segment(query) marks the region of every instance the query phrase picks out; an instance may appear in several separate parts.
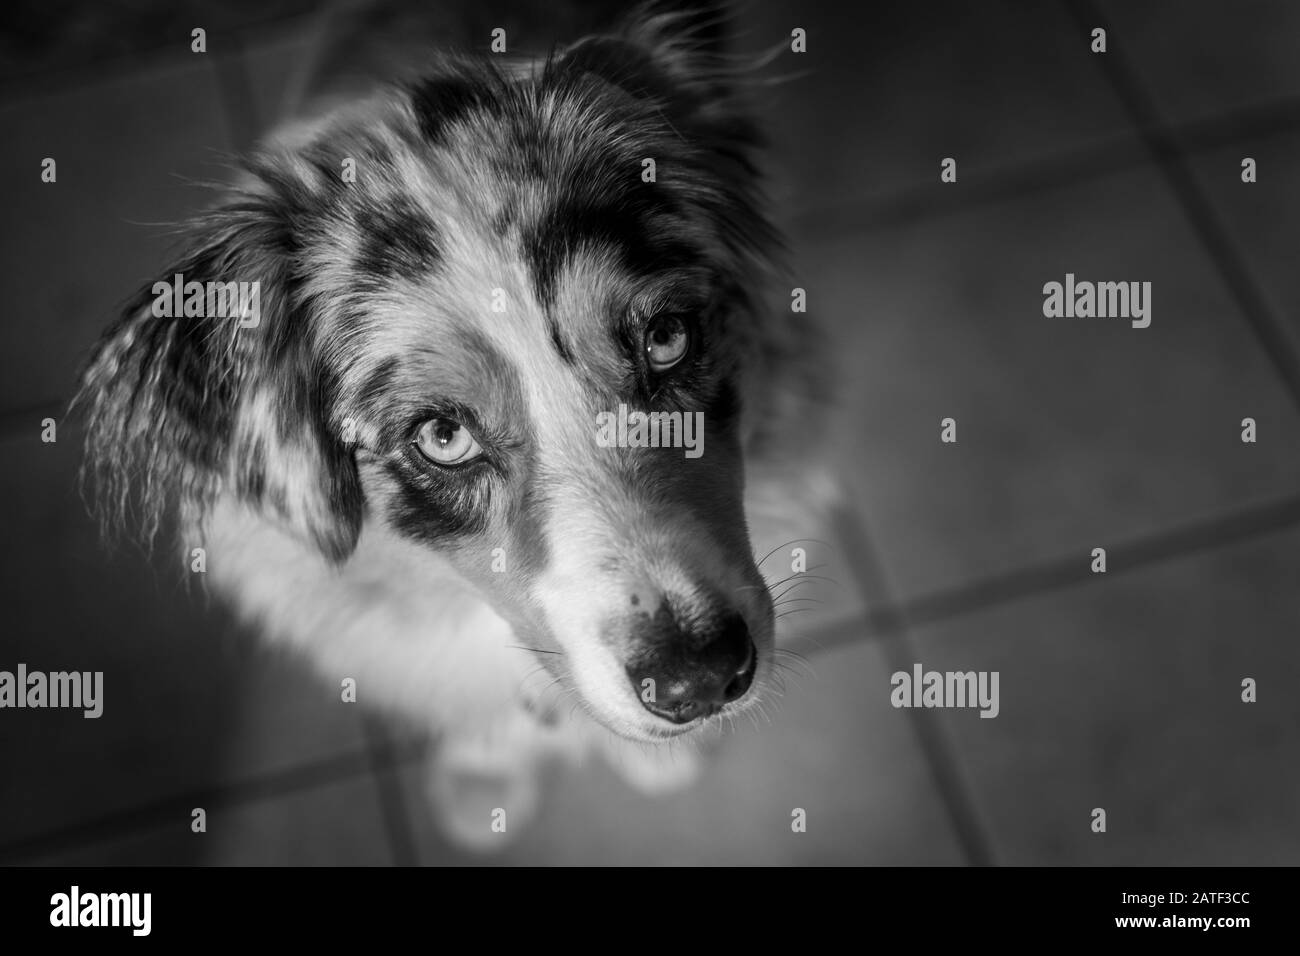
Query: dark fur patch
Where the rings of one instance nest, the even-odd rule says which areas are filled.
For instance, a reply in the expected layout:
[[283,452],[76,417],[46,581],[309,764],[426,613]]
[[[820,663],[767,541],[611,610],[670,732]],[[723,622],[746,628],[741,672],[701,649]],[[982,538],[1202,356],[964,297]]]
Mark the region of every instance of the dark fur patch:
[[439,144],[449,126],[473,112],[483,110],[493,110],[499,106],[502,82],[495,70],[489,66],[475,66],[462,73],[430,77],[410,88],[411,104],[422,135],[431,144]]
[[577,195],[563,197],[526,231],[522,239],[523,253],[531,271],[537,300],[548,308],[553,302],[559,276],[575,254],[585,247],[612,252],[627,271],[641,275],[688,265],[699,256],[698,250],[682,239],[683,225],[671,215],[673,204],[665,193],[634,189],[621,195],[615,193],[606,200]]
[[567,365],[573,366],[576,361],[575,356],[564,338],[558,322],[552,317],[548,317],[548,325],[551,343],[556,352]]
[[657,96],[665,99],[670,93],[668,82],[647,51],[624,40],[613,37],[598,37],[588,39],[576,44],[555,64],[554,75],[575,81],[583,74],[591,74],[637,97]]
[[383,408],[385,400],[392,394],[398,380],[399,370],[399,361],[394,358],[387,358],[378,367],[365,378],[352,397],[352,402],[364,415],[373,416]]
[[382,205],[366,205],[357,210],[355,217],[361,243],[353,266],[362,277],[401,278],[413,281],[433,270],[441,259],[437,227],[432,220],[409,199],[395,195]]
[[446,546],[456,537],[481,534],[487,529],[491,499],[490,478],[483,465],[441,471],[431,468],[429,474],[414,480],[402,467],[390,464],[389,470],[399,488],[388,504],[387,517],[391,526],[404,536],[433,545]]

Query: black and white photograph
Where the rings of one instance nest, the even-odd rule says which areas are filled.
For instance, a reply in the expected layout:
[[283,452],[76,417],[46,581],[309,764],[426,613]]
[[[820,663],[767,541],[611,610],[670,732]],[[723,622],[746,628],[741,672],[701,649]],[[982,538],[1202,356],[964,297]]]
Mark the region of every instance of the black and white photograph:
[[[1125,868],[1131,881],[1085,909],[1116,938],[1150,925],[1248,936],[1253,916],[1245,883],[1190,872],[1300,865],[1300,10],[1289,0],[886,2],[727,0],[68,0],[8,6],[0,30],[4,190],[0,685],[0,862],[11,877],[80,872],[25,921],[148,936],[147,893],[112,902],[113,873],[161,868],[726,867],[1028,868],[1028,883],[1068,870]],[[1187,868],[1188,879],[1142,881],[1143,868]]]

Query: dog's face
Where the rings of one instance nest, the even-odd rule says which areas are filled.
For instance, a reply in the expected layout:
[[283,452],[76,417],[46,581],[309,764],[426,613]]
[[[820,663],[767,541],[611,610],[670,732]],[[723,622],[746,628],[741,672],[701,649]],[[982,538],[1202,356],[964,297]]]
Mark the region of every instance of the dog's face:
[[751,702],[770,671],[773,606],[752,556],[742,505],[747,403],[763,320],[754,300],[771,232],[757,209],[749,127],[732,114],[727,87],[693,54],[651,27],[625,37],[592,39],[529,71],[461,64],[329,120],[296,143],[259,156],[239,191],[207,218],[195,252],[172,271],[194,281],[260,282],[260,316],[255,327],[246,316],[156,317],[151,289],[102,343],[86,378],[92,406],[91,452],[112,483],[144,465],[147,500],[197,510],[218,495],[236,495],[311,541],[334,563],[348,562],[362,533],[413,542],[472,584],[597,719],[621,734],[648,741],[686,732]]

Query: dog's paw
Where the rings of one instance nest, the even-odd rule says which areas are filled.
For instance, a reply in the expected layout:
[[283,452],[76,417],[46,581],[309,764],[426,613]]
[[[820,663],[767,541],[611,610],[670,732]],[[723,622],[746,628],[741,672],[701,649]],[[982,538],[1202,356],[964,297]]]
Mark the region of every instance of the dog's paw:
[[501,849],[529,827],[539,810],[541,761],[538,755],[513,742],[509,745],[481,740],[452,739],[444,741],[431,758],[428,768],[428,787],[435,823],[447,839],[464,848],[477,851]]

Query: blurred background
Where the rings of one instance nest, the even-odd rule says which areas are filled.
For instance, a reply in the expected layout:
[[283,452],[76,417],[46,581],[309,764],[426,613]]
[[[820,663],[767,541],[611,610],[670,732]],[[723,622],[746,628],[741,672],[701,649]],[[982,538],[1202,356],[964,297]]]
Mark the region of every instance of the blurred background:
[[[611,21],[620,11],[596,2],[539,3],[65,2],[7,8],[0,48],[5,319],[0,325],[0,530],[0,669],[104,671],[105,716],[87,721],[76,711],[0,710],[0,862],[32,864],[1300,864],[1300,269],[1300,5],[1290,2],[815,3],[743,0],[720,44],[739,54],[784,48],[794,28],[806,30],[807,53],[777,55],[755,100],[772,140],[769,190],[811,311],[832,329],[844,378],[835,466],[851,489],[849,506],[809,555],[829,581],[809,613],[783,622],[806,663],[768,720],[736,725],[693,790],[658,799],[633,793],[600,763],[553,772],[541,821],[490,857],[466,856],[438,836],[422,789],[426,741],[378,722],[178,583],[173,563],[101,546],[74,485],[82,433],[64,414],[79,363],[120,302],[167,262],[169,224],[208,201],[192,181],[225,178],[227,161],[292,111],[315,76],[342,75],[338,51],[390,38],[485,50],[492,26],[506,27],[512,48],[540,51]],[[917,661],[928,669],[999,671],[1001,714],[891,708],[889,675]],[[1071,272],[1081,279],[1152,282],[1152,323],[1043,317],[1042,286]],[[940,420],[956,419],[958,443],[939,442]],[[42,158],[57,158],[58,183],[41,183]],[[940,160],[957,160],[957,183],[940,183]],[[207,834],[190,832],[193,807],[208,811]],[[207,30],[207,54],[190,52],[193,28]],[[1107,574],[1090,573],[1095,547],[1107,549]],[[807,810],[807,833],[791,832],[792,808]],[[1091,52],[1093,28],[1107,30],[1107,52]],[[1242,183],[1243,158],[1257,161],[1258,182]],[[58,420],[57,442],[40,440],[45,417]],[[1245,417],[1257,421],[1258,442],[1240,441]],[[1258,702],[1241,702],[1246,677],[1258,681]],[[1107,809],[1107,833],[1091,832],[1096,807]]]

